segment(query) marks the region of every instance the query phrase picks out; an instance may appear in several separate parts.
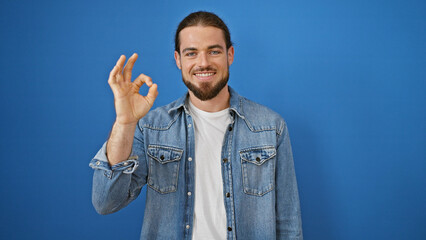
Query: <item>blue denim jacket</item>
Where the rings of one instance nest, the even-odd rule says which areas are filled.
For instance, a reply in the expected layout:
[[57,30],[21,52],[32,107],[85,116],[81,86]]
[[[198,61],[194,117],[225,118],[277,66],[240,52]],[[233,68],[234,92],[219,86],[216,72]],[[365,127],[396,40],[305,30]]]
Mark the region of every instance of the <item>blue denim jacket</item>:
[[[194,138],[193,121],[185,105],[186,95],[176,101],[151,111],[139,121],[136,130],[131,155],[128,160],[112,166],[107,161],[105,143],[89,165],[94,169],[92,202],[97,212],[101,214],[108,214],[119,210],[127,205],[139,195],[143,186],[147,183],[146,204],[141,239],[191,239],[192,234],[194,203],[193,195],[195,180],[194,171],[197,161],[194,157]],[[227,223],[227,239],[303,239],[302,232],[300,207],[294,166],[288,131],[284,120],[276,113],[239,95],[230,88],[230,113],[232,121],[225,134],[221,156],[223,192]]]

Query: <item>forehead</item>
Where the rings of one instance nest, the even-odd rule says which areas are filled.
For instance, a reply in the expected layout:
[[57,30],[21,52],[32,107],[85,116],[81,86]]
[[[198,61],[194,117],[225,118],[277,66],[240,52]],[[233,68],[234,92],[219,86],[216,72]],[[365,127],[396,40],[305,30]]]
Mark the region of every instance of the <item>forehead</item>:
[[221,45],[225,50],[226,46],[224,35],[222,30],[218,28],[210,26],[190,26],[192,27],[187,27],[182,30],[179,34],[180,42],[180,48],[183,49],[189,47],[201,48],[214,45]]

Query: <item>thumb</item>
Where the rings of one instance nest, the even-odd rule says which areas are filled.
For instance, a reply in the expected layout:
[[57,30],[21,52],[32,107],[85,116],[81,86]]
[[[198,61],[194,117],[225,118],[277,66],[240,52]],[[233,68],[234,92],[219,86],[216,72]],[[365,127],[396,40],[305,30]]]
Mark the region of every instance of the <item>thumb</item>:
[[147,95],[146,98],[150,105],[152,106],[155,100],[158,95],[157,86],[157,84],[152,84],[150,87]]

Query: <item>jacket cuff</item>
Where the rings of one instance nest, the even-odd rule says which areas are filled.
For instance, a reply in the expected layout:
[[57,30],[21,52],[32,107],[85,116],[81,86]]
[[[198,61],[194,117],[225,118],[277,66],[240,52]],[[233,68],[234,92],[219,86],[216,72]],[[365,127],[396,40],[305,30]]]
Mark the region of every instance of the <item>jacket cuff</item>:
[[131,174],[136,170],[139,165],[139,162],[137,161],[138,157],[137,155],[133,155],[133,154],[126,160],[112,166],[109,163],[106,154],[106,142],[105,142],[102,147],[91,161],[90,160],[89,167],[90,167],[95,170],[104,170],[105,174],[108,178],[112,178],[112,175],[114,171],[121,171],[126,174]]

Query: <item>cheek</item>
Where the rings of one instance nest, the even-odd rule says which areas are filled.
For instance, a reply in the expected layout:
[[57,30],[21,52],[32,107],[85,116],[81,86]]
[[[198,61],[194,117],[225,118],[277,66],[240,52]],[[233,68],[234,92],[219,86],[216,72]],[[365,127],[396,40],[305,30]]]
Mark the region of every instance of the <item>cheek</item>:
[[186,73],[190,74],[193,68],[193,64],[191,63],[182,63],[182,71],[186,72]]

